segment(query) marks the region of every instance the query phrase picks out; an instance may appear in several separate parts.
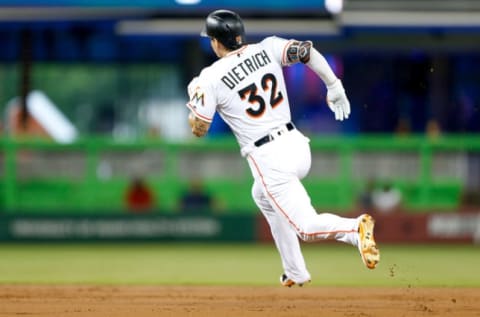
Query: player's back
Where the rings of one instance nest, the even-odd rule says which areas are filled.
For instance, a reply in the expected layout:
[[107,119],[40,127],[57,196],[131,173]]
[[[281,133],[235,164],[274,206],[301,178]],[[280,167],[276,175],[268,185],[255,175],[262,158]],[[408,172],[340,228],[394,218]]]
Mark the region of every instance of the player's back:
[[269,37],[259,43],[246,45],[239,49],[230,53],[213,64],[206,70],[212,82],[214,93],[216,97],[217,110],[226,123],[231,127],[241,146],[245,145],[256,140],[271,129],[290,121],[290,112],[287,93],[282,70],[282,59],[284,55],[284,48],[288,41],[274,37]]

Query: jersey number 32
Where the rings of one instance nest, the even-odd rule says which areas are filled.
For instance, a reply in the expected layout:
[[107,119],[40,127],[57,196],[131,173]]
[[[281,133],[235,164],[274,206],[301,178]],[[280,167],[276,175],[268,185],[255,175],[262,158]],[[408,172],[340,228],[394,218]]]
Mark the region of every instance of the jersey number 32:
[[[248,98],[248,102],[254,106],[247,108],[246,111],[249,116],[256,118],[262,116],[265,111],[266,107],[266,102],[264,98],[258,94],[258,89],[257,84],[253,83],[238,91],[238,93],[241,99],[244,100]],[[269,105],[274,108],[283,101],[283,96],[281,92],[277,88],[277,80],[275,76],[271,73],[267,73],[262,77],[261,82],[261,86],[264,92],[270,91]]]

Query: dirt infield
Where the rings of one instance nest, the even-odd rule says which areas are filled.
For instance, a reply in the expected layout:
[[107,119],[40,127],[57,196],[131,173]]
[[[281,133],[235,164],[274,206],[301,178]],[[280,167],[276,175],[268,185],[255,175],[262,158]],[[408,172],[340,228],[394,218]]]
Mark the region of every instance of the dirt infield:
[[210,317],[251,316],[293,317],[304,316],[343,316],[354,317],[387,316],[391,317],[402,316],[480,316],[480,288],[416,288],[412,287],[400,288],[332,288],[308,286],[301,288],[263,287],[189,286],[39,286],[2,285],[0,289],[0,316],[18,316],[107,317],[126,316],[133,317],[156,316],[206,316]]

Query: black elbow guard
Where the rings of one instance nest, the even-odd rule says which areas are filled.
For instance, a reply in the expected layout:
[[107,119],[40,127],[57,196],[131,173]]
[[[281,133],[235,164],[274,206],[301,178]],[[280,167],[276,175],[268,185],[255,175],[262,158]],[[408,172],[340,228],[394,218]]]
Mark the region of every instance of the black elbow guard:
[[310,58],[310,50],[312,46],[312,42],[310,41],[305,41],[301,42],[297,41],[293,41],[288,48],[287,53],[287,59],[290,64],[293,64],[299,62],[299,61],[305,64],[309,62]]

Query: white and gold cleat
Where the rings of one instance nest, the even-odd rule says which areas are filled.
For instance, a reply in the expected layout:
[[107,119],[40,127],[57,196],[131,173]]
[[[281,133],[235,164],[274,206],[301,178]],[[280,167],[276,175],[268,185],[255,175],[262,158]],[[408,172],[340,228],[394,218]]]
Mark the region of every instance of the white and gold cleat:
[[369,214],[364,214],[359,217],[359,224],[358,233],[359,237],[358,246],[361,257],[363,262],[367,268],[371,269],[375,269],[380,260],[380,252],[376,244],[374,237],[374,227],[375,221]]

